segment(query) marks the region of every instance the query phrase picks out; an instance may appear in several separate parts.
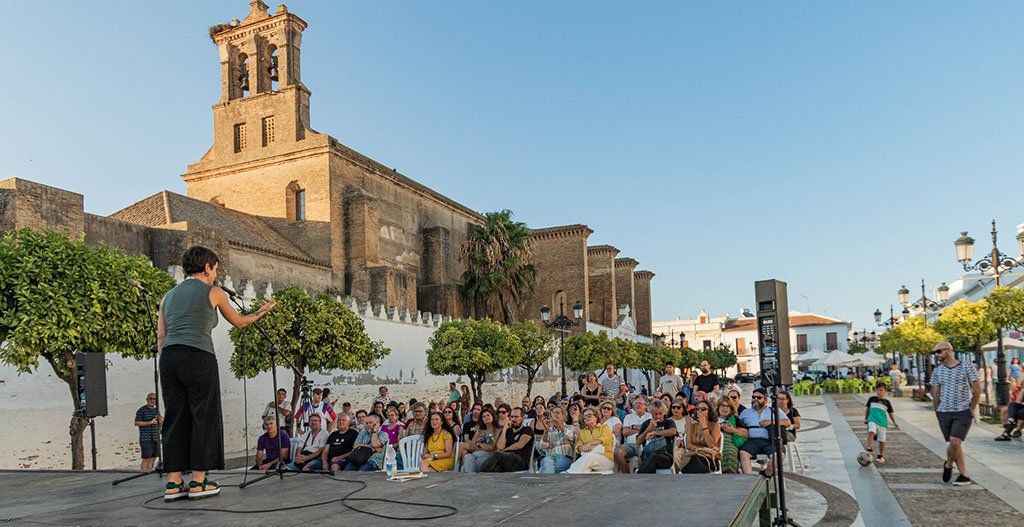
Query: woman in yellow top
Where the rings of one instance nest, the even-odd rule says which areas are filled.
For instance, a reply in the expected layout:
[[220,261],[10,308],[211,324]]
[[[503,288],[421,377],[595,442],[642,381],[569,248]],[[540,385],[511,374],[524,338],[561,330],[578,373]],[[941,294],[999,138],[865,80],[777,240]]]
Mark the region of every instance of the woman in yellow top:
[[580,457],[568,468],[567,473],[580,473],[609,471],[613,469],[613,450],[614,444],[611,430],[608,425],[600,422],[596,412],[591,406],[583,410],[583,422],[578,435],[576,450],[580,453]]
[[454,467],[454,440],[455,434],[451,428],[445,421],[440,413],[433,412],[430,416],[424,429],[423,436],[425,447],[421,457],[420,472],[430,472],[451,471]]

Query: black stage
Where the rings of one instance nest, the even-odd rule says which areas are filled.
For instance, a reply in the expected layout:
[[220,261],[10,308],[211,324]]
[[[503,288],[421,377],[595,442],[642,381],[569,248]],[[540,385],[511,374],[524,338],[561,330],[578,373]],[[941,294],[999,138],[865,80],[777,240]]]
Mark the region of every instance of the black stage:
[[408,505],[357,500],[361,498],[386,498],[403,502],[451,505],[458,508],[457,514],[441,519],[401,522],[354,512],[339,502],[296,510],[247,514],[194,510],[208,508],[247,511],[310,504],[340,498],[362,486],[358,483],[334,481],[318,475],[294,475],[281,481],[275,477],[240,490],[234,486],[242,481],[242,473],[214,473],[210,476],[224,487],[220,496],[192,501],[185,499],[166,504],[159,498],[148,504],[161,510],[143,508],[145,500],[161,497],[165,480],[152,475],[115,486],[110,483],[126,474],[110,472],[0,471],[0,524],[18,525],[101,526],[125,525],[186,526],[265,526],[356,525],[363,527],[390,525],[486,526],[493,525],[571,526],[646,525],[750,526],[758,522],[758,514],[766,502],[767,482],[759,476],[723,475],[589,475],[481,474],[441,473],[405,483],[388,482],[382,473],[345,473],[338,476],[367,483],[366,489],[351,496],[350,506],[380,514],[407,517],[443,515],[444,510]]

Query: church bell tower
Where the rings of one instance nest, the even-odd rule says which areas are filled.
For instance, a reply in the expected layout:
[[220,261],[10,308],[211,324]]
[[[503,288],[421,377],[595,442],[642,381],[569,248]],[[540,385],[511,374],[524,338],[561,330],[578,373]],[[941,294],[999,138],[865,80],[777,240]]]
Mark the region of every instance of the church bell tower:
[[297,16],[289,13],[285,5],[279,5],[275,14],[271,15],[266,4],[260,0],[250,1],[250,13],[240,22],[236,19],[210,28],[210,36],[218,49],[221,67],[221,99],[214,106],[214,145],[210,153],[215,158],[241,160],[268,153],[267,148],[302,141],[309,130],[309,90],[302,84],[300,72],[300,52],[302,33],[308,24]]

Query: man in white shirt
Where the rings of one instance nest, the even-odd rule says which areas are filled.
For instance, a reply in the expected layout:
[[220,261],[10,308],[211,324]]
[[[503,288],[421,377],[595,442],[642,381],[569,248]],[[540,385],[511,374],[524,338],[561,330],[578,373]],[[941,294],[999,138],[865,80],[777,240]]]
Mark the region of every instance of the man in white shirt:
[[620,473],[629,473],[629,459],[638,455],[641,449],[636,440],[639,433],[643,428],[645,423],[651,419],[651,415],[647,411],[647,403],[645,398],[641,396],[636,398],[633,405],[634,412],[627,415],[623,421],[622,431],[623,439],[623,443],[615,449],[614,456],[616,465]]
[[296,444],[297,453],[293,462],[287,465],[288,469],[294,471],[317,471],[322,469],[321,454],[327,443],[329,432],[321,428],[321,415],[313,413],[308,417],[309,430],[302,434]]

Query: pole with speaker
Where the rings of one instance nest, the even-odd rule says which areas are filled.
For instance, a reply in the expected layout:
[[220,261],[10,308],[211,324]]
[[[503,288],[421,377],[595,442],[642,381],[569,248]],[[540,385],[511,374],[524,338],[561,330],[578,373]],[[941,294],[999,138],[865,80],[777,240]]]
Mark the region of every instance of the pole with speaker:
[[775,483],[778,500],[777,516],[772,524],[781,527],[797,524],[788,515],[785,498],[785,482],[783,470],[782,445],[778,414],[777,395],[780,389],[792,385],[791,351],[790,343],[787,286],[785,282],[772,279],[755,282],[756,311],[760,356],[761,385],[771,393],[771,411],[772,421],[770,435],[775,456]]
[[105,361],[103,352],[95,352],[89,353],[77,352],[75,356],[75,373],[77,393],[77,407],[76,412],[79,417],[88,419],[91,437],[92,470],[97,470],[97,450],[94,418],[108,415],[105,370]]

